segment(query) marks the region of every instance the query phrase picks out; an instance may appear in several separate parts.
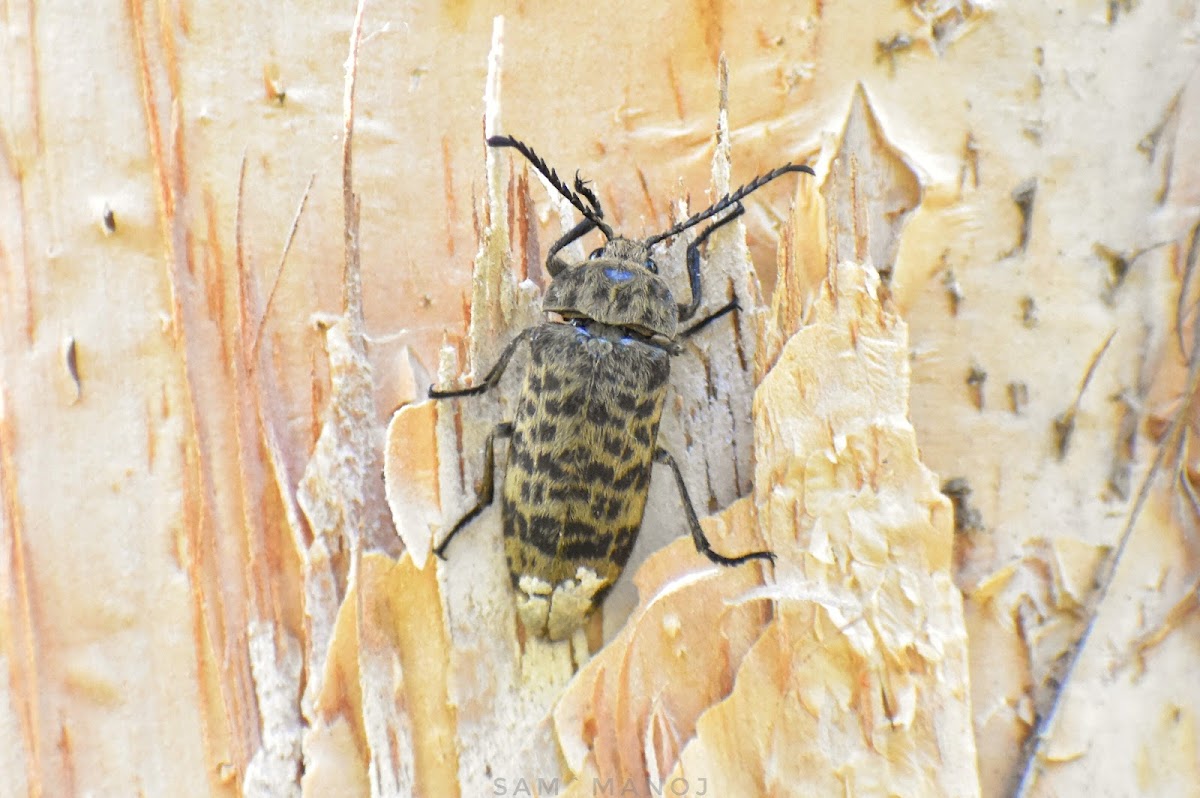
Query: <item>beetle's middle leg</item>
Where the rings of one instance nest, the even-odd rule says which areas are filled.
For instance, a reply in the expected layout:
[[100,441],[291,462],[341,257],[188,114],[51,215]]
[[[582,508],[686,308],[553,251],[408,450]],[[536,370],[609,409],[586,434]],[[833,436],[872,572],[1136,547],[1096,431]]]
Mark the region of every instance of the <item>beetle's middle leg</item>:
[[727,557],[714,551],[704,533],[694,509],[682,474],[673,456],[662,447],[657,447],[654,457],[655,461],[669,466],[673,473],[691,532],[697,550],[713,562],[721,565],[732,566],[756,559],[775,561],[775,554],[769,551],[757,551],[734,557]]
[[495,469],[494,442],[497,437],[508,438],[513,435],[513,426],[511,422],[504,422],[497,425],[487,436],[484,449],[484,470],[478,488],[478,495],[476,505],[457,521],[443,540],[434,551],[439,558],[445,559],[445,549],[457,532],[478,516],[494,499],[494,483]]
[[453,390],[439,390],[431,386],[428,390],[428,398],[452,398],[480,394],[494,387],[499,381],[512,356],[517,348],[537,327],[531,327],[524,330],[505,347],[495,364],[485,377],[482,382],[469,388]]
[[736,297],[724,306],[708,316],[692,325],[680,333],[678,337],[685,338],[690,337],[714,321],[732,312],[741,309]]

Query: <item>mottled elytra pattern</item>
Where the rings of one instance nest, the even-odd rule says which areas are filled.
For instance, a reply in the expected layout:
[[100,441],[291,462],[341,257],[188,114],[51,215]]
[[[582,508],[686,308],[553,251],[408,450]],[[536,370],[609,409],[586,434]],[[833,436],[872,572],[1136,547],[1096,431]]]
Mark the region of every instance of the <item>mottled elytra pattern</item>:
[[[740,200],[778,175],[811,169],[789,164],[764,175],[666,231],[639,242],[613,235],[595,195],[578,176],[573,191],[527,145],[507,137],[492,137],[488,145],[518,149],[585,218],[550,247],[546,270],[554,278],[546,293],[542,309],[558,313],[566,323],[547,323],[517,335],[481,383],[463,390],[429,390],[433,399],[475,395],[495,386],[518,346],[529,344],[529,362],[515,416],[489,433],[478,502],[450,530],[436,550],[441,557],[453,536],[494,500],[494,439],[510,438],[501,510],[506,555],[522,624],[530,633],[553,640],[566,639],[585,622],[622,573],[640,529],[653,465],[657,461],[671,468],[696,548],[716,564],[736,565],[755,559],[774,560],[767,550],[729,557],[714,551],[702,531],[675,459],[656,442],[670,370],[670,357],[681,350],[676,340],[693,334],[738,307],[735,300],[680,333],[679,324],[693,317],[701,301],[700,247],[712,232],[745,212]],[[652,246],[712,217],[717,217],[686,247],[691,302],[676,304],[668,284],[659,276],[650,252]],[[557,255],[566,246],[596,229],[604,235],[607,243],[583,263],[569,264]]]
[[515,586],[521,575],[532,574],[554,586],[576,577],[579,566],[591,569],[602,582],[601,594],[615,582],[628,559],[642,520],[658,426],[670,370],[669,355],[660,348],[625,337],[612,338],[580,326],[544,325],[530,337],[530,362],[513,423],[514,429],[503,492],[502,518],[508,559]]

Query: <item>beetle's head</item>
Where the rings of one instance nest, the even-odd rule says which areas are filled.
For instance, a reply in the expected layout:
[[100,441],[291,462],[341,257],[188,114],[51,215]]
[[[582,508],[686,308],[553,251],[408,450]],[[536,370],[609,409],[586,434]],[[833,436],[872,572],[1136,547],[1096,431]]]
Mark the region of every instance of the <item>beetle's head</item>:
[[694,264],[689,270],[693,296],[691,305],[682,307],[675,304],[667,284],[659,276],[650,254],[651,247],[711,218],[723,217],[709,226],[708,231],[742,213],[741,200],[775,178],[790,172],[814,173],[810,167],[790,163],[766,173],[722,198],[706,209],[643,241],[634,241],[617,236],[605,219],[598,197],[577,172],[573,190],[526,144],[507,136],[492,136],[487,141],[491,147],[511,147],[522,153],[553,187],[584,217],[584,221],[558,243],[555,251],[593,229],[600,231],[606,239],[605,246],[593,251],[586,262],[562,269],[558,260],[549,263],[554,278],[544,297],[543,310],[560,313],[566,319],[587,319],[622,328],[646,337],[661,336],[672,342],[677,334],[681,311],[686,319],[696,310],[700,281]]
[[678,327],[678,309],[665,280],[659,276],[648,246],[642,242],[615,237],[593,252],[586,261],[568,268],[559,273],[547,289],[543,302],[543,310],[560,313],[564,318],[587,318],[606,324],[627,329],[647,337],[658,335],[673,341]]

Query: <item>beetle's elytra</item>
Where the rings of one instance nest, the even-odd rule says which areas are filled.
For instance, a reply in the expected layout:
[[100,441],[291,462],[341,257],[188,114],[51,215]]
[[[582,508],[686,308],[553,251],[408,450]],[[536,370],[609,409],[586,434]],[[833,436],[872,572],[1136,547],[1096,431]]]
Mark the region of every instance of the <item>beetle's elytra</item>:
[[[700,247],[712,232],[745,212],[740,200],[773,179],[790,172],[813,172],[808,166],[788,164],[767,173],[664,232],[641,241],[614,236],[594,193],[577,175],[571,191],[528,145],[506,136],[488,138],[488,146],[516,148],[585,218],[550,247],[545,265],[552,280],[543,299],[543,311],[558,313],[561,319],[524,330],[507,346],[481,384],[463,390],[429,390],[432,399],[480,394],[495,386],[517,348],[529,346],[529,362],[513,421],[498,424],[487,437],[478,503],[453,526],[436,551],[442,557],[452,537],[492,502],[494,495],[494,440],[511,439],[501,499],[506,556],[523,626],[532,634],[554,640],[566,639],[581,626],[615,583],[628,560],[642,521],[653,462],[665,464],[672,470],[696,548],[714,562],[727,566],[775,556],[766,550],[727,557],[713,551],[700,526],[675,459],[656,443],[673,354],[680,352],[679,342],[737,307],[735,300],[683,330],[679,326],[693,318],[701,302]],[[716,217],[686,249],[691,301],[677,304],[665,280],[659,276],[650,251],[657,244],[712,217]],[[582,263],[567,263],[558,252],[596,228],[607,242]]]

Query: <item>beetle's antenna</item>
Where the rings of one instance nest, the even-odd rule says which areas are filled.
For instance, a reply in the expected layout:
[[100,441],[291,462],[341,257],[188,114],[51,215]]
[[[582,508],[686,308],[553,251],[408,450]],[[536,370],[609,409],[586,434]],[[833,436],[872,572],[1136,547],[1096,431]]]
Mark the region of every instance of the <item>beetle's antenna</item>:
[[494,136],[487,139],[487,144],[492,147],[507,147],[515,149],[523,155],[543,177],[586,218],[592,221],[609,241],[613,238],[612,228],[603,221],[603,213],[596,195],[577,174],[575,180],[575,187],[577,194],[565,185],[554,170],[525,143],[508,136]]
[[575,191],[587,201],[594,211],[594,215],[586,214],[587,218],[595,223],[608,240],[612,240],[612,231],[609,226],[600,222],[604,215],[598,199],[596,195],[589,186],[589,182],[582,179],[577,170],[574,183]]
[[646,239],[643,243],[648,247],[673,236],[707,219],[736,204],[745,197],[778,177],[791,172],[803,172],[815,176],[814,170],[806,165],[797,165],[789,163],[760,176],[731,194],[727,194],[707,209],[677,224],[666,231]]
[[603,218],[603,212],[598,199],[594,192],[589,187],[590,183],[582,179],[578,171],[576,173],[574,184],[575,191],[586,199],[598,217]]

